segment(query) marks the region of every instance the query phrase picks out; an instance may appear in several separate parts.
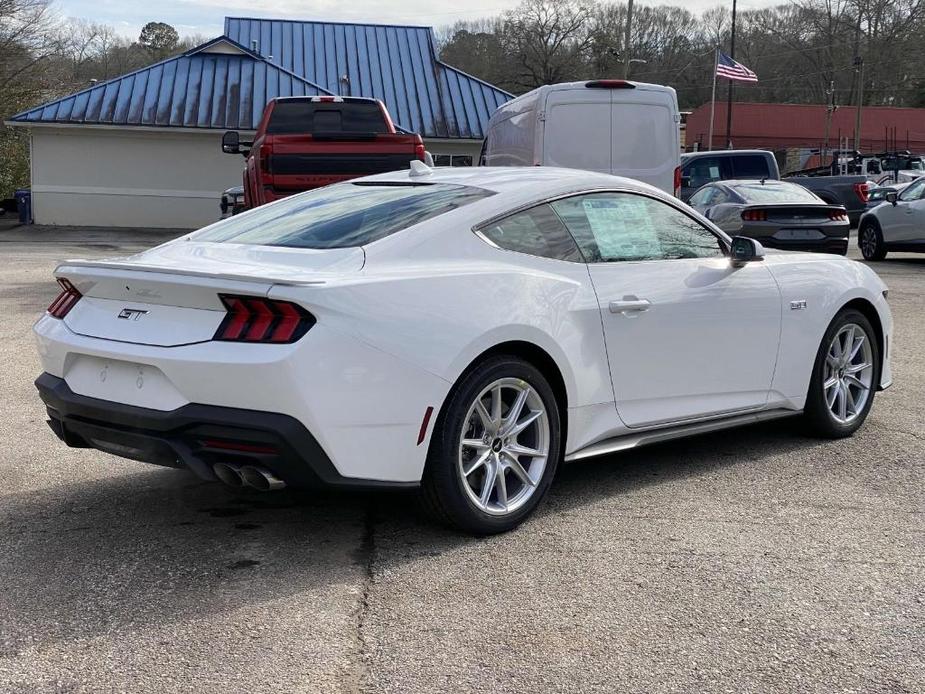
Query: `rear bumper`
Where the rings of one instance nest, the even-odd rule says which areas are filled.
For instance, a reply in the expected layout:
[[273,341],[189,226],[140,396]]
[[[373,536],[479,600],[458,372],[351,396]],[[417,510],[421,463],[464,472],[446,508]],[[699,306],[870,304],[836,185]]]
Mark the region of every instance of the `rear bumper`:
[[783,241],[772,237],[768,238],[757,238],[765,247],[783,250],[818,252],[830,253],[842,255],[846,255],[848,250],[849,240],[847,236],[841,238],[831,237],[815,240],[789,240]]
[[187,468],[203,479],[214,480],[213,465],[219,462],[255,465],[265,468],[292,487],[385,488],[414,488],[418,483],[373,480],[345,477],[340,474],[312,434],[295,418],[282,414],[191,403],[170,411],[153,410],[75,394],[64,380],[44,372],[35,383],[49,416],[49,425],[59,438],[71,447],[93,448],[138,461],[171,467]]

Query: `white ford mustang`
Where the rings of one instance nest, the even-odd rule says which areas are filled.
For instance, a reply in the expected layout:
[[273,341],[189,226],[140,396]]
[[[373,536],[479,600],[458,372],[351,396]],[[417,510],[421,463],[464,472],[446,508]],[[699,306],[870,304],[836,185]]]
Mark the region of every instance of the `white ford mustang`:
[[889,385],[892,322],[884,283],[866,266],[831,254],[765,253],[754,239],[729,238],[685,205],[647,185],[611,176],[555,168],[433,169],[414,163],[415,169],[341,183],[289,198],[225,220],[130,258],[95,261],[67,261],[55,270],[63,291],[35,326],[44,372],[36,382],[55,432],[70,446],[92,447],[129,458],[190,469],[201,477],[267,490],[287,486],[420,487],[425,502],[442,519],[475,534],[513,528],[537,507],[561,463],[673,438],[789,415],[801,415],[812,431],[827,438],[850,435],[865,421],[876,391]]

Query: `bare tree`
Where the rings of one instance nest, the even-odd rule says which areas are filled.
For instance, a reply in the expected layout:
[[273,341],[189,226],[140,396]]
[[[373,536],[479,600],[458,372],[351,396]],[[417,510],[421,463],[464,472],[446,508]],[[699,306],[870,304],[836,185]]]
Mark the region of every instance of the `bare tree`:
[[592,22],[593,18],[593,6],[581,0],[525,0],[517,8],[504,14],[502,41],[506,52],[515,59],[517,67],[515,79],[521,86],[529,88],[545,84],[578,78],[587,59],[587,52],[593,42]]

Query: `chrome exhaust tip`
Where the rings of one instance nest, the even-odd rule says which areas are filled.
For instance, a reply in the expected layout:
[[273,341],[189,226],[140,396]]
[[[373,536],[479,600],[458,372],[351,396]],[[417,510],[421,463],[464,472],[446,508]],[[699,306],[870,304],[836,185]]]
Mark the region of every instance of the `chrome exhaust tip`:
[[218,463],[213,466],[212,470],[218,479],[230,487],[241,488],[244,486],[245,482],[240,468],[226,463]]
[[239,470],[243,483],[251,487],[260,491],[273,491],[282,489],[286,487],[286,482],[278,478],[266,469],[253,466],[244,466]]

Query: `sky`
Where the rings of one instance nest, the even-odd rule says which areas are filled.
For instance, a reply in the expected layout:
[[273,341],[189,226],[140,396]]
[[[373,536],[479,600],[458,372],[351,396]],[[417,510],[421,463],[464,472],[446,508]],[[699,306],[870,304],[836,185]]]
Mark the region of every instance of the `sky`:
[[[159,0],[155,3],[136,0],[54,0],[53,5],[62,16],[80,18],[111,25],[121,34],[136,39],[142,26],[149,21],[163,21],[173,26],[181,36],[200,34],[210,38],[222,34],[224,16],[278,17],[283,18],[378,23],[411,24],[441,27],[462,19],[474,19],[498,14],[517,5],[519,0],[428,0],[403,0],[399,2],[378,0],[272,0],[259,9],[260,4],[250,0]],[[638,4],[677,4],[695,12],[723,3],[719,0],[663,0]],[[741,9],[778,4],[785,0],[741,0],[738,4]]]

